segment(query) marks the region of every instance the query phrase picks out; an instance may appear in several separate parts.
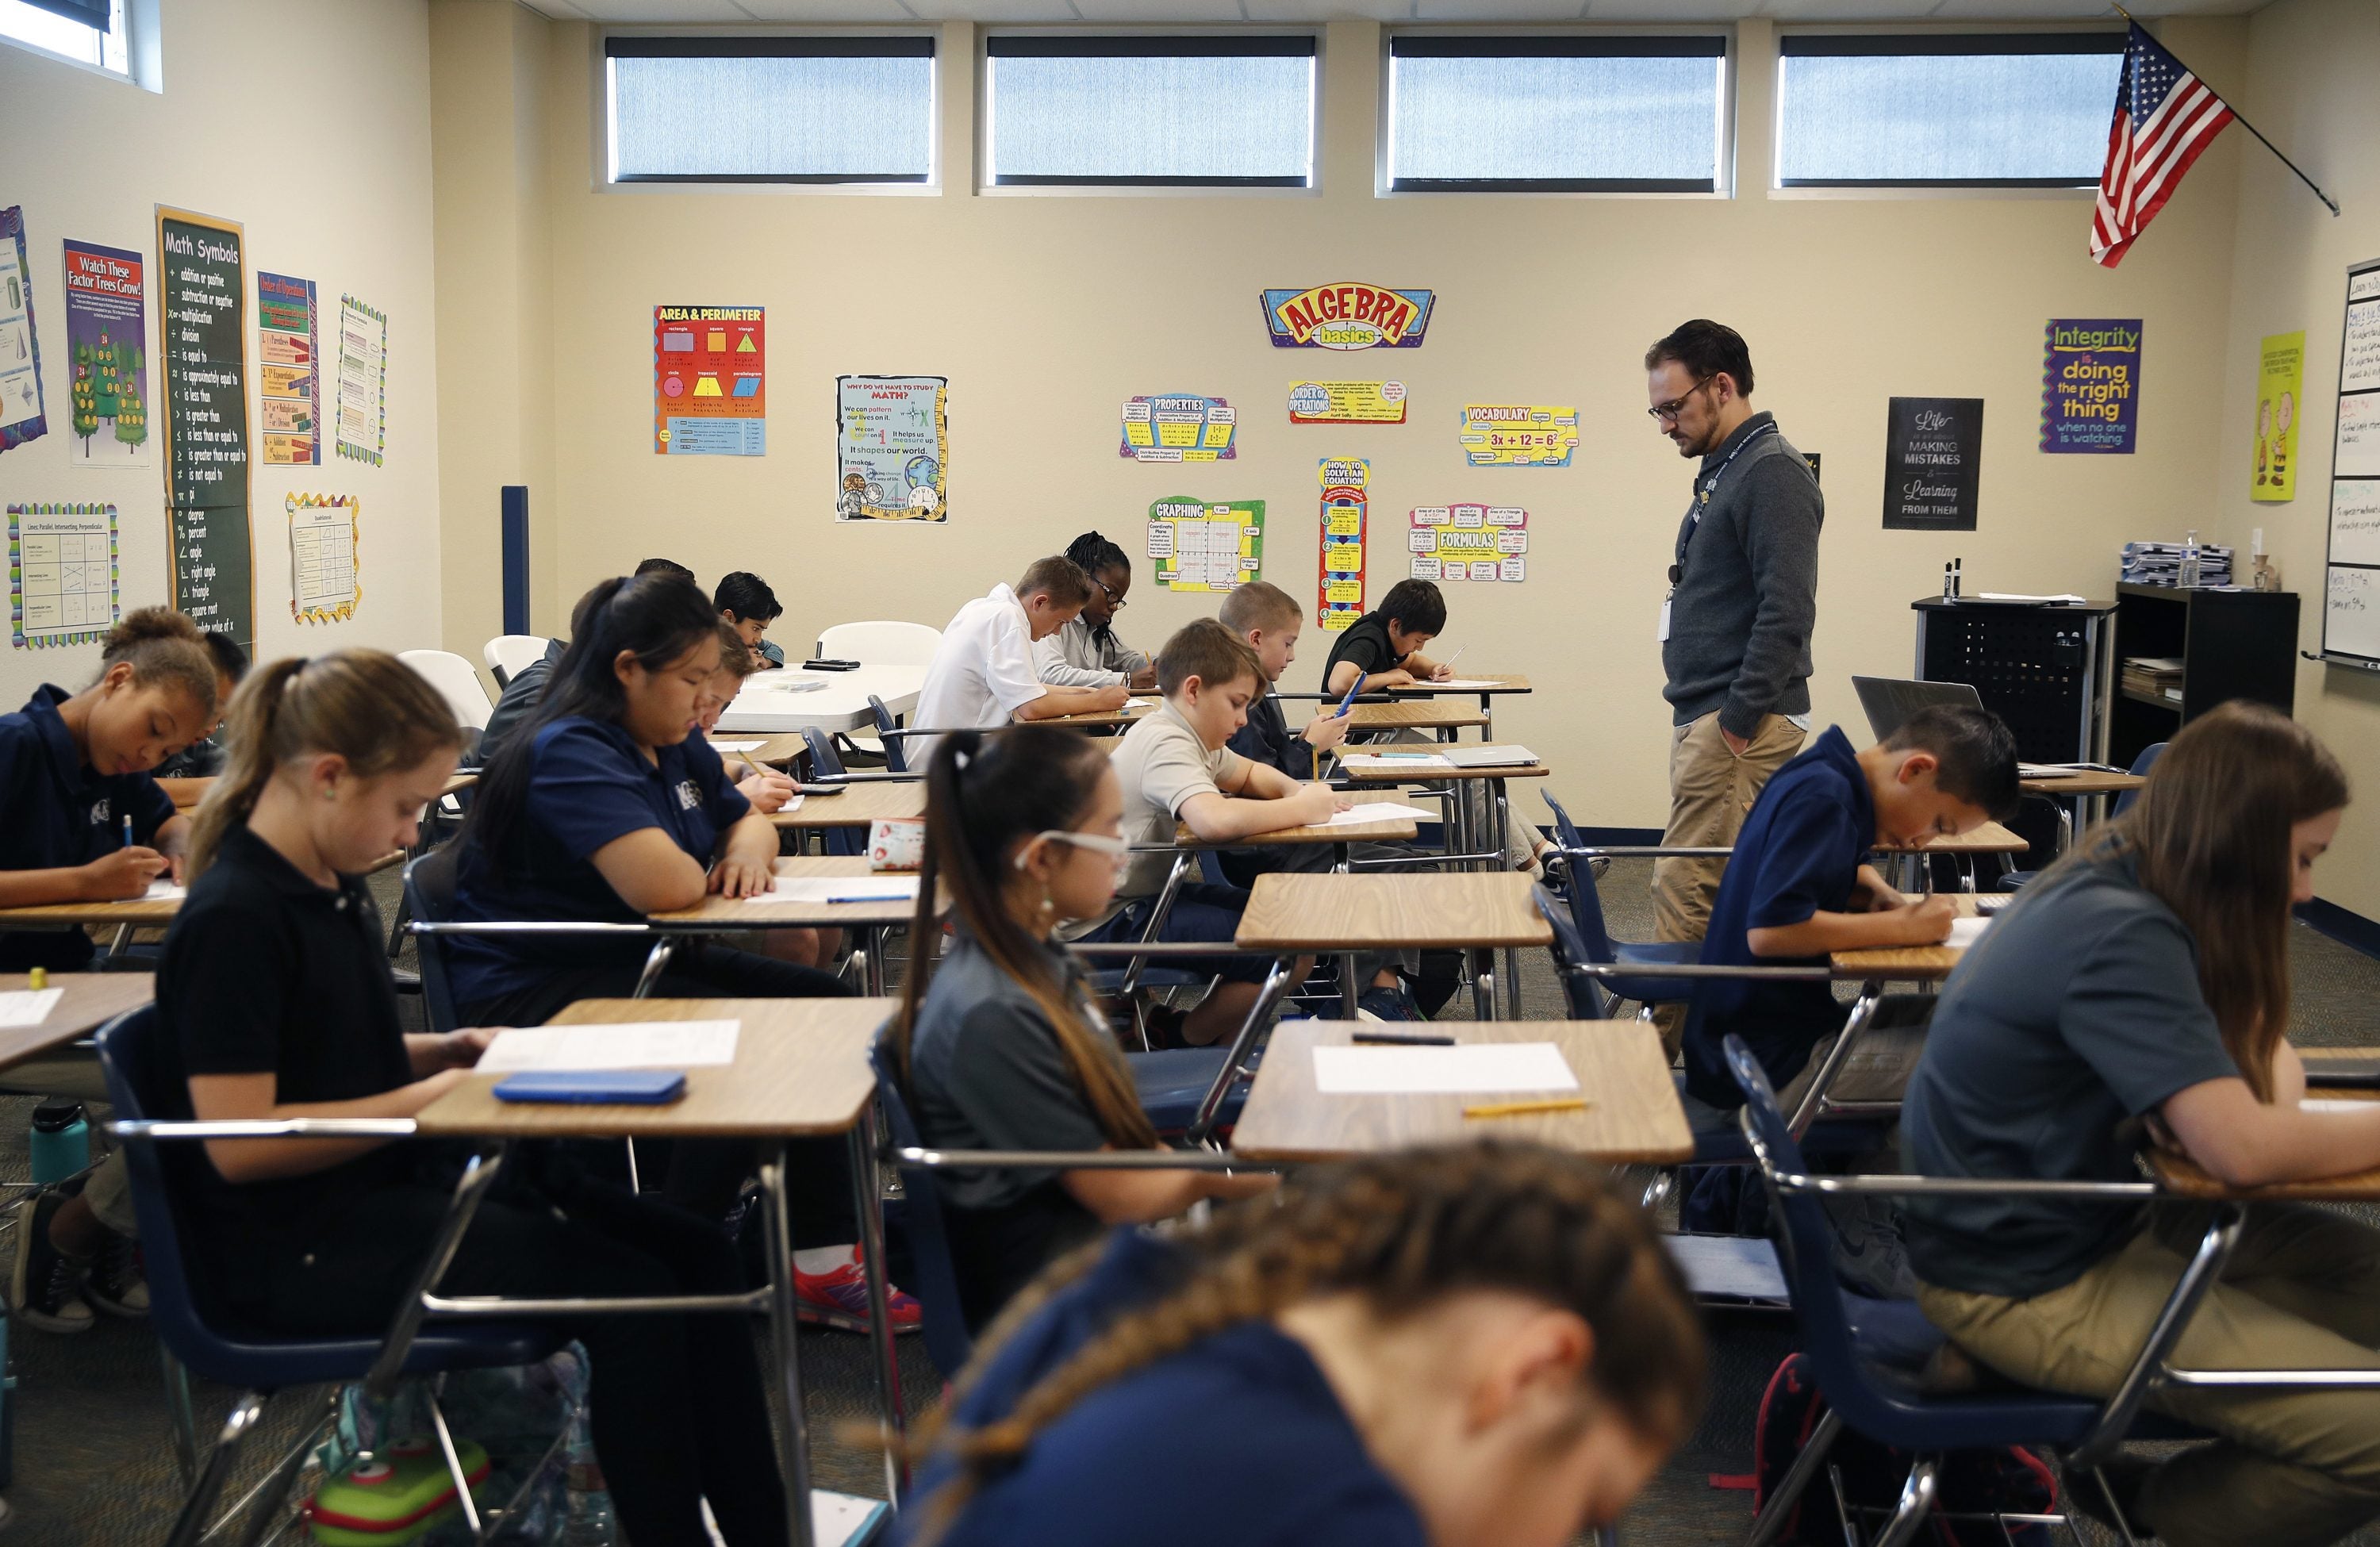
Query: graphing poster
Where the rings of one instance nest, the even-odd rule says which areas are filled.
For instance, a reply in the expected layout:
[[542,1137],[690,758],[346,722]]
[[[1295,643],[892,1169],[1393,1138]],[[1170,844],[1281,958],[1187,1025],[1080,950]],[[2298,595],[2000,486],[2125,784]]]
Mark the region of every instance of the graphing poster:
[[1261,578],[1265,503],[1261,501],[1210,503],[1184,495],[1151,503],[1146,544],[1158,583],[1175,592],[1228,592],[1243,583]]
[[1882,525],[1886,530],[1975,530],[1984,399],[1889,398]]
[[146,388],[145,263],[140,253],[68,239],[63,244],[66,323],[69,357],[72,460],[78,466],[139,467],[150,464],[150,447]]
[[838,521],[890,520],[941,523],[947,521],[947,378],[937,376],[848,375],[837,377],[838,493],[835,508]]
[[1193,394],[1136,396],[1123,404],[1120,457],[1146,463],[1176,463],[1235,458],[1236,412],[1225,399]]
[[40,379],[40,359],[34,323],[32,288],[21,208],[13,206],[0,210],[0,451],[5,451],[46,433]]
[[247,274],[241,225],[160,205],[157,209],[163,434],[171,540],[172,604],[207,630],[226,632],[251,648],[256,638],[249,502],[249,453],[245,354]]
[[1574,407],[1517,404],[1474,404],[1463,406],[1461,438],[1468,464],[1476,467],[1488,466],[1567,467],[1579,441],[1577,410]]
[[260,398],[259,455],[264,465],[320,465],[322,458],[318,294],[314,281],[259,271],[257,274]]
[[1288,404],[1292,424],[1402,424],[1406,418],[1407,389],[1401,381],[1342,381],[1338,382],[1300,382],[1291,384]]
[[1434,305],[1434,292],[1426,289],[1400,290],[1366,284],[1337,283],[1299,289],[1266,289],[1261,298],[1270,343],[1279,347],[1315,347],[1338,350],[1418,347],[1423,341]]
[[2046,325],[2039,450],[2053,454],[2131,454],[2134,450],[2141,377],[2143,325],[2141,319],[2053,319]]
[[2298,416],[2301,398],[2305,333],[2301,332],[2265,336],[2261,339],[2254,444],[2254,467],[2251,500],[2263,503],[2286,503],[2294,498]]
[[28,504],[7,506],[12,644],[19,648],[72,645],[98,641],[115,622],[119,609],[116,506],[104,504]]
[[1528,513],[1522,507],[1460,504],[1448,506],[1414,508],[1409,514],[1409,571],[1411,578],[1441,581],[1522,582],[1527,578]]
[[299,622],[324,623],[353,617],[360,598],[359,560],[359,501],[349,495],[285,494],[292,570],[292,614]]
[[764,456],[766,451],[765,308],[757,306],[662,305],[654,308],[653,450],[662,455]]
[[337,392],[336,451],[341,457],[376,466],[382,465],[385,447],[387,316],[352,296],[341,296]]
[[1325,458],[1319,464],[1321,535],[1319,543],[1317,618],[1318,627],[1325,632],[1343,631],[1356,621],[1364,610],[1369,463],[1367,457]]

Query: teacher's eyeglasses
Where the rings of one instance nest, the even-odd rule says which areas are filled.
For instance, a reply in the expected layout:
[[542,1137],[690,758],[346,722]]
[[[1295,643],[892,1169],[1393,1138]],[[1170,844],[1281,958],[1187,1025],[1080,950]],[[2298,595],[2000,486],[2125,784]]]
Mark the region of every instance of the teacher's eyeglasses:
[[1647,408],[1648,416],[1659,420],[1675,421],[1679,417],[1686,402],[1704,386],[1716,378],[1715,373],[1697,380],[1684,394],[1665,403]]

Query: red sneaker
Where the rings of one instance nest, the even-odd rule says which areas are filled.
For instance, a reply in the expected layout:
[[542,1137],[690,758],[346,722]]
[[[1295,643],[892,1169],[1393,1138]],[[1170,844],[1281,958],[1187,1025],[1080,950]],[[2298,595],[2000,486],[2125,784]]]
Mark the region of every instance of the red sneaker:
[[[857,1261],[847,1261],[829,1274],[810,1274],[795,1270],[795,1278],[797,1320],[865,1334],[870,1330],[868,1287],[864,1273]],[[888,1309],[894,1334],[916,1333],[922,1326],[922,1309],[917,1300],[888,1284]]]

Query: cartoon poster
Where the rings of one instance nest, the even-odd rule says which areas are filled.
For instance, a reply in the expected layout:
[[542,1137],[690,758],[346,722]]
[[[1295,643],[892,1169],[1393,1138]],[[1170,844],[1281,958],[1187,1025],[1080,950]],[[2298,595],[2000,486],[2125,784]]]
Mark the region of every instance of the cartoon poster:
[[142,254],[69,239],[64,242],[65,311],[68,349],[73,464],[79,466],[137,467],[150,464],[146,386],[145,265]]
[[1226,592],[1261,577],[1265,503],[1261,501],[1210,503],[1185,495],[1153,502],[1149,508],[1147,548],[1158,583],[1176,592]]
[[259,271],[257,276],[259,344],[260,460],[266,465],[319,465],[321,461],[318,288],[313,281]]
[[19,648],[71,645],[98,641],[117,620],[120,609],[116,506],[103,504],[28,504],[7,506],[12,644]]
[[1510,404],[1466,404],[1463,408],[1461,439],[1470,466],[1567,467],[1580,438],[1575,407]]
[[837,521],[914,521],[939,524],[947,521],[947,378],[937,376],[848,375],[837,377],[838,495],[835,506]]
[[1319,546],[1317,617],[1318,628],[1327,632],[1344,631],[1363,614],[1369,466],[1368,458],[1326,458],[1319,462],[1321,535]]
[[1123,404],[1121,457],[1147,463],[1172,463],[1235,458],[1235,411],[1225,399],[1192,394],[1137,396]]
[[2134,450],[2142,359],[2143,324],[2141,319],[2051,319],[2046,328],[2039,450],[2045,453],[2131,454]]
[[1337,283],[1299,289],[1266,289],[1261,296],[1270,342],[1278,347],[1316,347],[1341,350],[1418,347],[1423,341],[1434,303],[1434,292],[1425,289],[1401,290],[1364,284]]
[[12,206],[0,211],[0,452],[9,449],[46,433],[39,374],[40,359],[34,326],[31,284],[21,207]]
[[1300,382],[1291,384],[1288,411],[1293,424],[1401,424],[1405,422],[1407,390],[1401,381],[1358,382]]
[[337,396],[336,452],[342,457],[381,467],[384,461],[385,437],[387,316],[350,295],[341,297]]
[[292,567],[292,614],[297,622],[326,623],[353,617],[360,599],[359,565],[359,500],[348,495],[285,495]]
[[2297,421],[2301,399],[2304,356],[2304,332],[2264,336],[2261,341],[2254,445],[2254,466],[2251,498],[2257,503],[2284,503],[2293,500],[2297,445]]
[[764,307],[668,305],[654,307],[654,451],[663,455],[763,456],[766,449],[765,382],[765,311]]
[[1526,509],[1459,503],[1449,506],[1415,508],[1410,512],[1409,554],[1411,578],[1444,582],[1469,581],[1521,582],[1526,579],[1528,540]]

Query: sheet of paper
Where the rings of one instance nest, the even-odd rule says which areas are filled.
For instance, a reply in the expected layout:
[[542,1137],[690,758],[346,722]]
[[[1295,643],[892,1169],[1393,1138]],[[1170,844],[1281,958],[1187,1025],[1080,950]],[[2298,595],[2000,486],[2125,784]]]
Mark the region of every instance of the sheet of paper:
[[481,1072],[677,1068],[728,1065],[734,1061],[740,1023],[739,1019],[554,1026],[501,1030],[475,1067]]
[[1484,768],[1500,766],[1526,767],[1535,764],[1539,760],[1532,750],[1519,744],[1493,744],[1483,746],[1458,747],[1445,755],[1456,766],[1467,768]]
[[178,901],[186,898],[188,890],[186,885],[175,883],[169,879],[160,878],[152,882],[140,900],[144,902]]
[[1962,950],[1973,946],[1994,920],[1987,917],[1962,918],[1953,920],[1949,935],[1946,943],[1950,947]]
[[2038,595],[2020,593],[1981,592],[1976,599],[1987,602],[2081,604],[2087,599],[2078,594],[2065,593]]
[[2365,1101],[2336,1099],[2305,1099],[2300,1102],[2301,1111],[2329,1113],[2350,1113],[2380,1110],[2380,1103]]
[[1444,755],[1426,753],[1381,754],[1360,753],[1342,756],[1342,764],[1351,770],[1362,772],[1395,772],[1410,770],[1445,770],[1454,768],[1454,763]]
[[1126,712],[1151,708],[1159,701],[1155,698],[1133,697],[1127,700],[1123,707]]
[[820,1547],[840,1547],[867,1536],[873,1522],[888,1509],[882,1502],[820,1488],[812,1490],[810,1500],[814,1541]]
[[1457,690],[1486,690],[1503,687],[1502,683],[1494,679],[1457,677],[1427,682],[1419,685],[1438,689]]
[[1356,805],[1346,810],[1336,812],[1321,826],[1350,826],[1393,821],[1438,821],[1438,813],[1395,802],[1380,802]]
[[1320,1046],[1313,1049],[1317,1091],[1334,1094],[1463,1094],[1577,1090],[1578,1081],[1558,1046],[1549,1042],[1427,1046]]
[[2070,765],[2031,763],[2020,761],[2019,766],[2020,777],[2029,779],[2071,777],[2082,771]]
[[63,995],[63,988],[0,992],[0,1028],[20,1029],[37,1027],[43,1023]]
[[818,905],[835,903],[915,901],[918,895],[920,877],[914,875],[889,874],[848,877],[775,877],[771,892],[747,899],[754,904],[796,904]]
[[723,752],[750,752],[765,745],[765,739],[713,739],[709,743],[714,749]]

